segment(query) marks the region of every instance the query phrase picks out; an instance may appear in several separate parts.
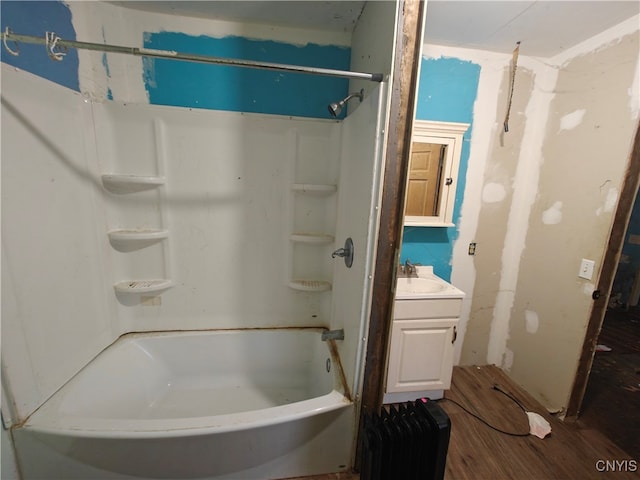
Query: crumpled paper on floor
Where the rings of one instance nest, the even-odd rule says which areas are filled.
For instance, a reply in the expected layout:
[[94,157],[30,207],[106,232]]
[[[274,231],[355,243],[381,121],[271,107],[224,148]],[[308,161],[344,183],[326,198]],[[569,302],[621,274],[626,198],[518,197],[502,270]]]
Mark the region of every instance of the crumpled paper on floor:
[[530,429],[530,434],[538,437],[539,438],[544,439],[551,431],[551,427],[548,421],[540,415],[536,413],[527,411],[526,413],[528,417]]

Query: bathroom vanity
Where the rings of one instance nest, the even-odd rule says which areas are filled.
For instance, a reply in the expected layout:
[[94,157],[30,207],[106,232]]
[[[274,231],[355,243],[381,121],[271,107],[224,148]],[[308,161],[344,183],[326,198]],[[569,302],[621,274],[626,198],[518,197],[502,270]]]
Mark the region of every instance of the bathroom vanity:
[[423,267],[416,267],[417,276],[401,277],[397,279],[393,319],[387,361],[387,371],[384,403],[404,402],[422,397],[428,397],[433,399],[442,398],[444,391],[450,387],[453,362],[453,354],[457,333],[457,328],[464,292],[433,274],[433,267]]

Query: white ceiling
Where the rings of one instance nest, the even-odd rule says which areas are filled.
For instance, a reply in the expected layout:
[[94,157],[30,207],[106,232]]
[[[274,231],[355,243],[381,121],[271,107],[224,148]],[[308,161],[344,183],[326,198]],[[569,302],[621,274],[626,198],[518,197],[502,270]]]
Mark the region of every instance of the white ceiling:
[[[508,53],[514,49],[516,42],[521,41],[521,54],[544,57],[551,57],[631,17],[640,13],[640,0],[506,1],[490,1],[428,0],[425,39],[429,43],[480,49]],[[283,25],[334,31],[351,31],[361,13],[366,1],[259,1],[237,0],[233,1],[134,1],[110,2],[137,9],[182,15],[276,25]]]
[[507,53],[513,51],[517,42],[521,41],[520,54],[543,57],[551,57],[631,17],[640,13],[640,0],[613,1],[477,1],[429,0],[427,4],[427,15],[425,37],[427,43],[474,48]]
[[140,1],[127,0],[108,2],[141,10],[180,15],[193,16],[204,18],[216,18],[224,20],[287,26],[302,28],[311,28],[332,31],[352,31],[362,11],[365,1],[312,1],[306,0],[290,1],[244,0],[226,1],[222,0],[206,1]]

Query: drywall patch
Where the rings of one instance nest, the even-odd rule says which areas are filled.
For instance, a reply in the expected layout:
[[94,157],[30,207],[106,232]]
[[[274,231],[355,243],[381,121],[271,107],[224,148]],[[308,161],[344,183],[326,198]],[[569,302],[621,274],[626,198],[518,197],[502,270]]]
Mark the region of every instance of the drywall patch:
[[[520,85],[523,80],[531,81],[533,85],[530,93],[526,95],[527,90],[520,89],[521,94],[525,94],[527,102],[524,116],[520,117],[526,124],[512,129],[516,131],[522,127],[522,136],[519,145],[519,156],[513,183],[513,197],[510,207],[501,261],[502,270],[491,323],[487,353],[487,361],[492,364],[503,358],[509,334],[509,324],[520,272],[520,264],[528,234],[533,206],[537,197],[541,166],[544,160],[539,147],[543,142],[545,133],[544,129],[534,128],[525,119],[538,118],[548,118],[550,109],[551,100],[555,94],[555,86],[558,72],[550,69],[534,70],[523,68],[520,75]],[[525,101],[515,96],[518,102]]]
[[526,331],[531,334],[535,334],[538,330],[539,326],[539,318],[536,312],[529,310],[525,310],[525,323]]
[[551,207],[543,212],[542,217],[542,222],[548,225],[559,224],[562,220],[562,201],[556,201]]
[[505,348],[505,351],[503,357],[502,366],[506,371],[510,371],[513,365],[514,359],[514,355],[513,351],[508,348]]
[[608,190],[603,209],[604,209],[604,212],[612,212],[617,204],[618,196],[618,192],[617,188],[613,187]]
[[593,283],[589,282],[588,282],[583,285],[583,290],[584,294],[591,297],[595,289],[595,285]]
[[560,120],[560,130],[572,130],[581,124],[584,118],[586,110],[580,109],[573,112],[563,116]]
[[506,195],[506,191],[505,187],[501,184],[491,182],[493,183],[488,183],[484,186],[482,194],[482,201],[485,203],[496,203],[500,202],[504,199]]
[[616,187],[612,187],[608,189],[603,205],[596,210],[597,217],[603,213],[608,213],[613,212],[617,204],[618,197],[619,193],[618,189]]

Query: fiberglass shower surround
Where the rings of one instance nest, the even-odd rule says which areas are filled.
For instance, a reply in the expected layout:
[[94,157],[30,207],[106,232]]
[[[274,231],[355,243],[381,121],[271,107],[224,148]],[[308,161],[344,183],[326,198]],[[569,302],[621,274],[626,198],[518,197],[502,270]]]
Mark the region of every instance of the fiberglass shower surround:
[[[205,377],[210,389],[229,376],[251,376],[241,365],[254,363],[250,353],[264,347],[263,356],[274,359],[284,356],[283,364],[304,364],[279,346],[291,328],[309,332],[307,352],[315,351],[313,373],[296,374],[303,384],[317,384],[314,375],[326,375],[327,388],[261,414],[261,406],[229,414],[243,416],[243,434],[228,432],[236,445],[231,452],[245,452],[264,419],[288,412],[325,432],[309,450],[286,447],[285,463],[247,464],[240,453],[225,465],[236,472],[215,471],[215,465],[191,465],[211,478],[257,478],[327,473],[349,464],[356,419],[349,393],[359,385],[368,285],[381,157],[384,84],[376,82],[355,111],[342,121],[116,102],[90,103],[79,93],[3,64],[3,224],[10,226],[3,237],[3,284],[14,302],[3,302],[3,334],[11,346],[2,353],[11,403],[17,407],[4,417],[21,426],[15,434],[17,452],[27,479],[50,474],[53,457],[67,478],[120,477],[124,467],[101,456],[103,440],[118,449],[133,441],[152,458],[170,458],[159,446],[164,423],[172,425],[175,442],[195,444],[206,436],[191,436],[194,424],[200,431],[225,422],[216,411],[206,411],[197,419],[164,413],[162,418],[139,418],[135,431],[122,426],[115,412],[97,411],[72,437],[81,438],[88,459],[103,459],[94,465],[79,464],[65,448],[72,420],[79,412],[78,396],[48,407],[54,427],[43,437],[33,412],[45,406],[55,392],[65,390],[78,371],[94,372],[101,352],[109,349],[112,360],[127,370],[144,369],[142,363],[120,354],[117,339],[128,332],[191,331],[197,347],[189,347],[190,362],[201,351],[213,351],[205,332],[256,331],[283,339],[252,344],[242,340],[228,352],[238,370]],[[107,367],[100,375],[84,377],[107,402],[104,407],[122,405],[120,376]],[[199,376],[173,342],[167,334],[166,351],[173,369],[187,369],[179,378]],[[352,269],[330,255],[350,236],[355,244]],[[261,361],[260,365],[269,370],[262,391],[275,393],[286,372]],[[159,399],[189,390],[150,388]],[[139,381],[165,377],[156,363]],[[136,475],[151,476],[153,463],[140,462]],[[311,465],[306,461],[317,449],[330,452]],[[289,438],[288,420],[273,426],[283,432],[277,438]],[[322,329],[345,333],[323,342]],[[320,403],[328,408],[324,414],[316,410]]]

